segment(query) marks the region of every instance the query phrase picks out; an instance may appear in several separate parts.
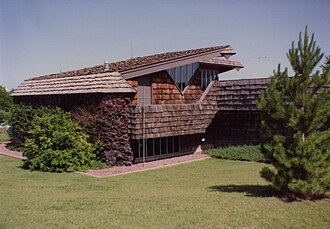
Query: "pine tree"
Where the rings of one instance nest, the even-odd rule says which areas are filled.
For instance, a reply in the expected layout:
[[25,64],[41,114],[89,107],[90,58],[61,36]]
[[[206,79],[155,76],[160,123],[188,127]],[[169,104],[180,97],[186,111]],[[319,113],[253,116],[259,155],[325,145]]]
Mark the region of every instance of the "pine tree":
[[330,132],[329,128],[330,112],[330,92],[329,88],[330,82],[330,71],[329,56],[322,68],[322,72],[316,69],[323,56],[320,49],[316,44],[314,40],[314,34],[309,38],[306,26],[304,36],[300,33],[297,48],[292,41],[292,48],[286,53],[294,73],[294,77],[289,77],[287,68],[282,72],[280,64],[271,78],[267,89],[261,94],[257,104],[258,108],[263,114],[263,119],[261,124],[263,136],[265,137],[265,143],[261,148],[266,157],[273,164],[273,170],[266,166],[261,172],[261,176],[272,183],[274,187],[290,198],[313,199],[323,197],[330,188]]
[[326,56],[326,60],[323,66],[321,67],[323,67],[323,71],[330,71],[330,54],[327,58]]

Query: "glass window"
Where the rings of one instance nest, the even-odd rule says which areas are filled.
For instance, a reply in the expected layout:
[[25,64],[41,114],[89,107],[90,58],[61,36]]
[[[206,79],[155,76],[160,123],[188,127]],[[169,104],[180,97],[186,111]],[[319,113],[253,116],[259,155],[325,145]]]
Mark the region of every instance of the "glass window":
[[167,70],[170,76],[180,89],[182,92],[188,84],[188,83],[193,76],[196,71],[199,67],[199,63],[191,63],[193,64],[189,64],[181,66],[180,66],[173,68]]
[[147,139],[147,153],[146,153],[148,157],[153,156],[154,152],[154,147],[153,142],[154,142],[153,140],[155,139]]
[[161,154],[167,154],[167,139],[168,138],[164,137],[160,139],[161,143]]
[[179,136],[175,136],[173,137],[174,139],[173,138],[174,144],[174,153],[176,153],[180,152],[180,141]]
[[141,139],[139,140],[138,141],[138,153],[139,157],[143,157],[143,140]]
[[154,141],[154,155],[160,155],[161,153],[161,151],[160,138],[155,138]]
[[167,149],[168,147],[168,152],[169,154],[174,152],[174,147],[173,143],[174,145],[173,138],[174,137],[168,137],[168,145]]
[[136,153],[134,156],[138,158],[143,158],[143,141],[145,144],[145,149],[146,157],[152,157],[154,156],[167,154],[178,153],[180,152],[180,137],[178,136],[172,136],[168,137],[156,138],[151,138],[142,140],[142,139],[136,141],[137,146],[136,147],[138,148]]
[[212,82],[210,81],[218,80],[218,76],[219,72],[216,70],[207,70],[203,69],[202,71],[201,69],[201,87],[204,89],[208,88],[206,87]]

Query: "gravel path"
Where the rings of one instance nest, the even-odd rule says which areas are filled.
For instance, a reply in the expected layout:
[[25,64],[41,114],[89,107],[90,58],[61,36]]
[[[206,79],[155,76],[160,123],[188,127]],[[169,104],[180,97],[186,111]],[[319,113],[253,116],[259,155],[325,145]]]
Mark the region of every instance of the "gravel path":
[[121,175],[133,173],[143,171],[155,169],[185,163],[201,160],[209,158],[209,156],[201,153],[194,153],[196,154],[191,154],[183,156],[179,156],[171,158],[159,160],[143,163],[134,164],[131,166],[112,167],[107,169],[93,170],[89,170],[85,173],[82,174],[84,174],[97,177],[105,177]]
[[17,158],[21,159],[25,159],[27,158],[23,156],[22,152],[15,151],[7,149],[6,147],[7,143],[1,143],[0,146],[0,154],[1,154]]
[[[117,166],[106,169],[93,170],[89,170],[86,172],[78,172],[78,173],[92,176],[97,177],[105,177],[121,175],[133,173],[143,171],[160,168],[185,163],[201,160],[209,158],[210,157],[206,155],[201,153],[192,154],[159,160],[143,163],[134,164],[131,166]],[[21,159],[26,159],[21,152],[10,150],[6,148],[7,143],[0,143],[0,154],[1,154]]]

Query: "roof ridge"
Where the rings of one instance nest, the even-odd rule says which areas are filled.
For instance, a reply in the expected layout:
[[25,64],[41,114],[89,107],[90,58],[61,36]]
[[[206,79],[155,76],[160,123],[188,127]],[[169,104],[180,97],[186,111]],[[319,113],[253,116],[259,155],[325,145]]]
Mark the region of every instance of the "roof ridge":
[[[47,79],[61,77],[72,77],[80,75],[84,75],[104,73],[109,72],[122,71],[152,64],[169,60],[173,60],[194,55],[206,53],[214,50],[221,49],[230,48],[230,45],[222,45],[220,46],[214,46],[202,48],[181,50],[179,51],[173,51],[142,56],[127,59],[109,63],[105,63],[100,65],[97,65],[90,67],[83,68],[56,73],[34,77],[33,77],[24,81],[30,81],[43,79]],[[141,64],[137,63],[138,60],[147,60],[146,62]],[[108,69],[104,66],[107,65]]]

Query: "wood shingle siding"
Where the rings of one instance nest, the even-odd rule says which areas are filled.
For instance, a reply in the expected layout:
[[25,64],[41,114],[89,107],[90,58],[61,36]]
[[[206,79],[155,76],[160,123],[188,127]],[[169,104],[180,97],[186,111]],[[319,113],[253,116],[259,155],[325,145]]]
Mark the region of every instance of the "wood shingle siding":
[[184,103],[184,98],[177,86],[167,73],[166,71],[162,71],[151,75],[153,76],[152,77],[152,96],[153,104],[180,104]]
[[218,101],[220,110],[227,111],[233,110],[246,111],[257,111],[256,102],[261,92],[261,91],[266,89],[269,79],[267,78],[261,78],[259,79],[254,79],[234,80],[220,81],[215,84],[217,85]]
[[141,139],[143,136],[143,108],[145,117],[144,116],[145,138],[154,138],[171,136],[197,134],[205,133],[207,128],[210,124],[218,111],[257,111],[255,100],[259,97],[262,90],[266,89],[268,79],[249,79],[247,80],[213,81],[209,85],[198,102],[191,104],[152,105],[144,106],[130,106],[129,129],[130,138],[135,139]]

